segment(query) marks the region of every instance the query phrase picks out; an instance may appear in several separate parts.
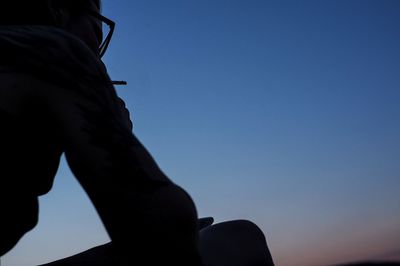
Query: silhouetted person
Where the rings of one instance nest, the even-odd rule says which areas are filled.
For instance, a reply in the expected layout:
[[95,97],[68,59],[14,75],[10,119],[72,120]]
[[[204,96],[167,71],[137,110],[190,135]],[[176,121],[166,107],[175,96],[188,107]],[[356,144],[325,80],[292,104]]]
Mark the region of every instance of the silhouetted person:
[[12,249],[22,236],[37,225],[38,218],[38,196],[45,194],[50,190],[58,167],[60,156],[64,153],[70,168],[88,195],[97,211],[112,241],[113,265],[134,265],[133,261],[143,261],[142,265],[201,265],[198,251],[197,214],[193,201],[185,191],[170,180],[159,168],[148,152],[132,133],[132,124],[124,104],[118,97],[100,59],[110,38],[102,35],[101,21],[110,22],[99,14],[100,5],[99,0],[11,0],[1,2],[0,17],[0,207],[1,214],[0,233],[0,256]]

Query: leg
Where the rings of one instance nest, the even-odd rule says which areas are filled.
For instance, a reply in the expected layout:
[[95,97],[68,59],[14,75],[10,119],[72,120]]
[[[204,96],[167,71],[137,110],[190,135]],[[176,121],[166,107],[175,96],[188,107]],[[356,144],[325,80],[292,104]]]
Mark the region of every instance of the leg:
[[264,234],[257,225],[247,220],[234,220],[215,224],[211,226],[206,227],[200,231],[200,248],[202,257],[205,265],[232,266],[272,266],[274,265]]

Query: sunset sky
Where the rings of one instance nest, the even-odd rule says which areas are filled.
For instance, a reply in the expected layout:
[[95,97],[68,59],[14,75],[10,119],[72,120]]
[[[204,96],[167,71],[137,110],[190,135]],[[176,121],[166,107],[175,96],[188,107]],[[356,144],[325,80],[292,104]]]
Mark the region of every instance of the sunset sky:
[[[103,14],[116,22],[116,31],[104,60],[113,79],[128,81],[128,86],[120,86],[116,89],[131,111],[135,134],[149,150],[165,173],[190,193],[197,206],[200,217],[213,216],[217,222],[236,219],[249,219],[264,231],[276,266],[313,266],[368,259],[400,259],[400,1],[376,0],[299,1],[235,0],[103,0]],[[52,191],[41,198],[39,225],[25,236],[15,248],[2,258],[2,266],[30,266],[61,258],[109,241],[108,237],[90,202],[63,159]]]

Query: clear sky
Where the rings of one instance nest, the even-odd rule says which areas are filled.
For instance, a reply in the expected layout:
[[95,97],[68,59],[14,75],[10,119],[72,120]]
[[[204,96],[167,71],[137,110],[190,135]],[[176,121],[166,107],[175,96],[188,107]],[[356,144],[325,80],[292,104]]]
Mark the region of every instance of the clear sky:
[[[235,219],[250,219],[264,231],[277,266],[326,265],[346,261],[400,257],[400,5],[400,1],[370,0],[326,1],[206,0],[103,0],[103,14],[117,22],[115,35],[104,60],[113,79],[127,79],[128,86],[117,88],[119,95],[125,100],[134,120],[136,134],[169,177],[182,186],[192,195],[201,217],[213,216],[217,222]],[[108,237],[90,203],[63,160],[53,190],[41,199],[40,222],[36,229],[26,235],[14,250],[2,258],[2,266],[28,266],[67,256],[108,241]]]

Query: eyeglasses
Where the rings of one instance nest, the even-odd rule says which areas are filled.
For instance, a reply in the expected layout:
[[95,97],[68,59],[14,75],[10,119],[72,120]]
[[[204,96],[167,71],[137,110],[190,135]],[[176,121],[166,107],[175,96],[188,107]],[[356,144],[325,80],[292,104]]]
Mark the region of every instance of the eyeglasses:
[[[87,10],[88,14],[99,20],[107,25],[109,30],[106,36],[106,38],[103,38],[102,42],[99,47],[99,54],[100,58],[102,58],[106,51],[111,41],[112,36],[114,32],[115,26],[115,22],[107,18],[96,12],[91,10]],[[127,85],[127,81],[113,81],[111,82],[115,85]],[[103,24],[102,26],[102,30],[104,30]]]
[[[114,32],[115,26],[115,22],[107,18],[96,12],[91,10],[87,10],[88,14],[99,20],[103,23],[105,23],[108,27],[108,32],[105,38],[104,37],[101,44],[99,47],[99,53],[100,59],[104,55],[111,41],[112,36]],[[104,27],[102,27],[103,29],[104,31]]]

